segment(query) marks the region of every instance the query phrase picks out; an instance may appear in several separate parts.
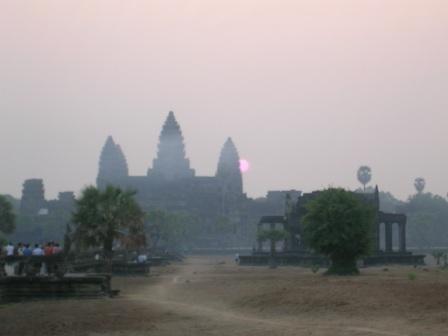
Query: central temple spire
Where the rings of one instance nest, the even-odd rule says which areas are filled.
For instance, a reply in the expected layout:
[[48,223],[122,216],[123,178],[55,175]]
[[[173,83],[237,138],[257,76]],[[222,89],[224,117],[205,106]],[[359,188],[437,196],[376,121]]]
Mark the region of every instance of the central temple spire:
[[231,138],[228,138],[223,147],[220,156],[217,170],[216,177],[223,181],[227,189],[228,189],[237,194],[243,194],[243,185],[242,176],[240,168],[240,158],[236,147],[234,143]]
[[173,112],[171,110],[163,126],[159,139],[158,152],[157,157],[153,162],[153,168],[148,171],[148,175],[154,175],[159,176],[167,180],[173,180],[181,178],[194,177],[194,170],[190,169],[190,161],[186,158],[184,140],[181,129],[177,121]]

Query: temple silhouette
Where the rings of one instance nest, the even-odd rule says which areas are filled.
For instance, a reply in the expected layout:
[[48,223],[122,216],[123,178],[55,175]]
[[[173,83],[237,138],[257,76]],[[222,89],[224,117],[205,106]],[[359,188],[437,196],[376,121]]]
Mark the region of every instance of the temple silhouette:
[[[246,215],[245,206],[247,198],[243,191],[243,181],[239,163],[240,158],[236,147],[232,139],[228,138],[224,144],[220,154],[215,176],[197,176],[187,157],[182,132],[173,112],[169,112],[160,134],[157,155],[147,172],[146,176],[130,176],[126,158],[119,144],[117,144],[111,136],[108,137],[100,155],[97,183],[98,188],[105,188],[108,184],[136,191],[136,198],[145,211],[160,210],[171,212],[183,212],[191,214],[200,220],[205,233],[220,219],[225,218],[233,229],[232,236],[241,239],[244,235],[244,227],[248,224],[243,220]],[[209,234],[207,239],[204,235],[204,240],[211,239]],[[224,237],[220,234],[220,239]]]

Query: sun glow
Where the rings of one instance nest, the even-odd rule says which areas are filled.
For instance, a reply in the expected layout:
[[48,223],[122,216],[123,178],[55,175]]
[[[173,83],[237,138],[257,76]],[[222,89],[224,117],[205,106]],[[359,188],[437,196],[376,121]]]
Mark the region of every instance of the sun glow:
[[243,173],[245,173],[249,171],[250,169],[250,165],[249,161],[245,159],[242,159],[239,161],[240,165],[240,171]]

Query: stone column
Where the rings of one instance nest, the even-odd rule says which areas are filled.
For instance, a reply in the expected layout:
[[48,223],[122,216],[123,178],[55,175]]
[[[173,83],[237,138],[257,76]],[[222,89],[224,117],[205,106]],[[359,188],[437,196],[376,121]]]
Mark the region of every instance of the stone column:
[[385,249],[386,253],[390,253],[393,252],[393,248],[392,243],[393,242],[392,237],[393,233],[392,228],[392,223],[385,223]]
[[405,253],[406,251],[406,223],[400,223],[399,226],[399,242],[400,244],[399,249],[401,253]]
[[376,223],[376,226],[374,230],[375,244],[375,253],[378,253],[381,249],[381,229],[382,223]]
[[263,246],[261,245],[263,245],[261,240],[257,240],[257,252],[262,252]]

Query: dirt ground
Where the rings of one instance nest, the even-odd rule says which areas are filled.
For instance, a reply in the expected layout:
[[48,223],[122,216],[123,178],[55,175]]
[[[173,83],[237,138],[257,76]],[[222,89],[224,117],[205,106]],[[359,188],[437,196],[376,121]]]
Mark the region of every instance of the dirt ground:
[[108,299],[44,301],[5,305],[0,306],[0,335],[63,335],[127,335],[131,336],[154,335],[166,336],[189,335],[274,335],[352,336],[356,335],[415,336],[448,336],[448,271],[432,268],[395,267],[363,269],[360,277],[328,277],[305,268],[284,267],[273,270],[262,267],[238,267],[227,257],[191,257],[183,263],[162,268],[154,268],[149,278],[115,278],[113,287],[122,291],[118,298]]

